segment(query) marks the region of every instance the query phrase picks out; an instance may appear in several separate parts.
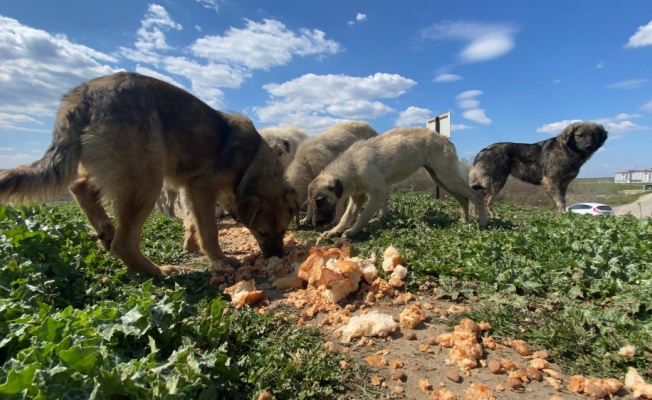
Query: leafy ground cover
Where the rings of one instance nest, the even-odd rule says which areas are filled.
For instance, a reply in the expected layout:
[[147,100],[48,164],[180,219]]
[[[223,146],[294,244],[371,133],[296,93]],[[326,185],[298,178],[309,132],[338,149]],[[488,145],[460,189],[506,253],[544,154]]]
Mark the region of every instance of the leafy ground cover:
[[[346,388],[344,382],[356,382],[339,367],[339,359],[321,348],[323,343],[315,332],[300,328],[290,321],[249,311],[228,311],[218,292],[206,284],[211,275],[207,272],[191,273],[156,282],[127,272],[116,258],[98,249],[75,205],[68,204],[22,210],[0,206],[0,398],[77,399],[81,398],[250,399],[267,390],[277,398],[332,398]],[[148,223],[144,233],[144,248],[157,263],[178,263],[188,257],[180,248],[181,221],[156,214]]]
[[[276,398],[307,398],[364,397],[361,371],[340,369],[343,356],[324,351],[319,332],[298,326],[291,317],[232,310],[215,287],[206,286],[211,274],[205,270],[155,281],[127,272],[117,259],[98,248],[83,217],[72,203],[21,210],[0,205],[0,398],[253,398],[267,390]],[[487,231],[479,231],[474,223],[461,224],[456,203],[439,201],[424,193],[396,193],[390,201],[390,216],[374,220],[354,244],[360,255],[380,254],[392,243],[410,264],[407,290],[431,290],[443,299],[477,299],[469,317],[492,322],[494,338],[518,338],[547,349],[566,372],[622,378],[630,365],[650,380],[652,371],[652,220],[629,217],[595,218],[578,215],[556,216],[547,210],[498,205],[501,220],[494,220]],[[145,228],[143,248],[156,263],[187,263],[189,255],[181,250],[182,222],[155,213]],[[320,233],[301,227],[294,235],[312,243]],[[618,350],[626,344],[638,348],[635,357],[619,357]]]

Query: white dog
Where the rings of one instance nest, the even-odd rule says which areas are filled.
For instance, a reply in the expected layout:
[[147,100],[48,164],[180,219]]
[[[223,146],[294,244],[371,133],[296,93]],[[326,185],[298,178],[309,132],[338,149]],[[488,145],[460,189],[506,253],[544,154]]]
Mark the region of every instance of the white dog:
[[[303,141],[299,146],[293,160],[285,172],[286,179],[295,192],[296,199],[299,205],[303,205],[308,196],[308,187],[311,181],[332,161],[355,142],[378,136],[377,132],[368,123],[361,121],[346,121],[333,126],[316,136]],[[308,203],[307,215],[300,223],[312,222],[312,209]],[[343,205],[339,208],[343,212]]]
[[[478,209],[480,227],[487,227],[487,218],[484,202],[481,196],[468,185],[467,178],[461,168],[455,148],[448,138],[426,128],[414,127],[411,128],[397,128],[365,141],[356,142],[331,163],[310,183],[308,191],[309,199],[313,209],[315,223],[332,220],[337,205],[343,198],[350,197],[349,206],[336,226],[321,236],[330,237],[342,235],[350,237],[358,234],[379,208],[389,197],[391,185],[406,179],[421,167],[425,168],[431,179],[454,197],[460,203],[463,222],[469,219],[469,199]],[[367,192],[370,194],[369,202],[353,227],[347,230],[365,201]]]
[[293,126],[286,125],[277,127],[273,126],[265,127],[258,131],[279,158],[285,170],[289,166],[295,155],[299,144],[308,138],[308,137],[304,129],[300,129]]

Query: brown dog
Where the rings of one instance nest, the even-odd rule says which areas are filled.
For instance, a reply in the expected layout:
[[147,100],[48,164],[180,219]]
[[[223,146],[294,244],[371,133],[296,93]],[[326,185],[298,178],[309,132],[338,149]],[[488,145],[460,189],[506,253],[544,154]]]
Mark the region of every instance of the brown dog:
[[[216,111],[191,94],[160,80],[132,73],[121,72],[84,83],[64,96],[56,118],[53,134],[53,142],[40,161],[0,173],[0,200],[20,203],[52,200],[68,187],[97,234],[102,245],[113,252],[132,270],[156,276],[168,275],[177,269],[172,266],[158,266],[143,255],[140,248],[142,226],[161,195],[164,179],[184,191],[190,206],[186,235],[198,234],[202,250],[213,264],[226,261],[237,265],[237,260],[225,257],[219,246],[214,207],[219,198],[237,220],[249,228],[258,242],[265,256],[283,256],[283,239],[287,226],[297,211],[291,189],[284,182],[282,167],[277,157],[265,143],[249,119],[243,116]],[[111,201],[118,224],[116,229],[102,205],[102,199]]]
[[469,177],[470,185],[484,196],[488,215],[493,217],[492,204],[505,183],[510,174],[523,181],[537,185],[542,185],[554,203],[558,213],[565,212],[565,196],[569,183],[578,175],[580,168],[605,142],[608,134],[602,125],[592,122],[577,122],[568,126],[556,137],[532,144],[514,143],[496,143],[482,150],[476,155]]

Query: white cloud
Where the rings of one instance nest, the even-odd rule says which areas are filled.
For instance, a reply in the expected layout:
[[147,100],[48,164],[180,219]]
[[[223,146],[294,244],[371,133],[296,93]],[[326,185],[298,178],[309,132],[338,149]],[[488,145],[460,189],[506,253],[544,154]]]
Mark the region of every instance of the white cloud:
[[435,40],[461,40],[467,43],[465,47],[460,51],[459,56],[462,62],[471,63],[487,61],[503,56],[512,50],[515,46],[514,37],[518,29],[511,25],[507,24],[493,24],[476,22],[458,21],[448,21],[432,25],[421,32],[421,36],[426,39]]
[[639,118],[642,116],[638,114],[626,114],[622,113],[614,117],[598,119],[594,121],[601,124],[602,124],[609,133],[620,133],[638,130],[646,129],[646,127],[637,124],[631,121],[631,119]]
[[543,125],[539,127],[536,131],[540,133],[545,133],[554,135],[558,135],[565,128],[569,125],[576,122],[580,122],[583,120],[576,119],[572,120],[564,120]]
[[492,120],[487,117],[485,113],[485,110],[481,109],[470,109],[472,110],[467,110],[462,113],[462,116],[467,119],[484,125],[488,125],[492,123]]
[[0,151],[5,151],[10,152],[14,151],[14,148],[8,147],[0,147]]
[[600,61],[596,66],[595,68],[598,69],[603,69],[605,64],[605,62],[604,61]]
[[360,13],[359,12],[356,16],[355,20],[351,20],[346,23],[351,26],[356,24],[356,22],[363,22],[367,20],[367,18],[366,14]]
[[451,124],[451,131],[454,131],[471,129],[473,128],[469,126],[464,124]]
[[43,116],[53,117],[62,95],[88,79],[116,72],[118,69],[110,65],[117,63],[118,59],[110,55],[102,53],[83,45],[72,43],[64,34],[53,34],[26,26],[13,19],[0,16],[0,108],[3,113],[20,115]]
[[468,90],[457,95],[456,98],[458,100],[465,100],[472,99],[483,94],[483,92],[479,90]]
[[458,107],[465,110],[462,114],[463,117],[467,119],[481,124],[488,125],[492,123],[492,120],[485,115],[485,110],[480,108],[480,102],[475,98],[483,94],[483,92],[479,90],[468,90],[457,95],[455,98],[458,102]]
[[142,62],[157,65],[161,57],[160,52],[163,51],[172,50],[166,41],[165,34],[169,29],[182,30],[182,25],[175,22],[164,7],[156,4],[149,4],[147,12],[141,21],[141,26],[137,32],[137,41],[134,43],[135,49],[120,47],[119,51],[122,56],[136,62]]
[[413,126],[417,125],[421,126],[425,126],[427,120],[433,116],[433,112],[427,109],[412,106],[401,112],[398,117],[395,121],[395,126],[400,127]]
[[652,100],[649,101],[640,107],[640,109],[644,111],[644,112],[648,112],[652,113]]
[[627,90],[639,88],[646,85],[648,81],[647,79],[633,79],[631,80],[627,80],[611,84],[607,88],[614,89],[623,90]]
[[[646,129],[646,127],[638,125],[630,120],[631,119],[642,117],[637,114],[625,114],[623,113],[613,117],[597,119],[592,122],[601,123],[610,135],[610,139],[614,139],[612,133],[621,133],[631,131]],[[539,127],[536,131],[541,133],[545,133],[553,135],[557,135],[570,124],[583,121],[580,119],[574,119],[570,120],[564,120],[543,125]]]
[[149,4],[147,13],[141,23],[141,27],[137,32],[138,39],[135,44],[136,48],[143,52],[150,52],[154,50],[168,50],[170,48],[165,39],[165,32],[166,28],[178,30],[182,30],[182,25],[175,22],[170,16],[165,8],[156,4]]
[[267,84],[262,87],[271,95],[265,107],[254,107],[253,111],[261,121],[269,123],[289,123],[314,129],[329,126],[324,124],[329,124],[346,119],[373,119],[387,114],[395,110],[380,101],[382,99],[399,97],[417,83],[395,74],[378,73],[367,77],[357,77],[342,75],[322,75],[308,74],[281,84]]
[[191,81],[191,91],[201,99],[214,108],[221,108],[224,104],[224,93],[218,88],[237,88],[247,79],[251,77],[251,72],[248,70],[223,64],[215,64],[211,63],[203,65],[191,60],[181,57],[167,57],[162,60],[165,70],[173,74],[185,77]]
[[0,127],[7,128],[13,128],[17,124],[23,124],[28,123],[42,125],[43,123],[36,119],[26,115],[18,114],[11,114],[0,112]]
[[631,48],[642,47],[652,45],[652,20],[647,25],[639,27],[637,31],[634,35],[630,37],[628,43],[623,47],[627,48]]
[[295,56],[334,54],[342,50],[341,46],[337,42],[325,38],[325,33],[319,30],[301,29],[299,34],[288,30],[284,24],[275,20],[266,19],[261,22],[247,20],[245,29],[230,28],[224,36],[207,36],[196,40],[191,49],[195,56],[202,57],[215,62],[236,64],[252,69],[260,69],[267,70],[275,66],[285,65]]
[[464,79],[459,75],[448,73],[441,73],[435,77],[434,82],[439,83],[455,82]]
[[17,167],[17,166],[31,163],[41,158],[42,152],[38,155],[32,154],[25,154],[23,153],[7,155],[0,154],[0,169],[8,169]]
[[479,100],[473,99],[464,99],[458,101],[458,106],[463,109],[471,109],[478,108],[480,104]]
[[219,0],[195,0],[205,8],[216,10],[214,11],[218,12],[219,10]]

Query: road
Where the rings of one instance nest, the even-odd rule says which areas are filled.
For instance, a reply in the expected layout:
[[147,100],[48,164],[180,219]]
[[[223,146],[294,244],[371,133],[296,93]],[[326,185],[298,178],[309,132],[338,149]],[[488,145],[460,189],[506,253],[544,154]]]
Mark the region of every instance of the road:
[[616,215],[618,216],[630,214],[637,217],[652,217],[652,193],[641,196],[637,201],[626,205],[618,206],[613,207]]

